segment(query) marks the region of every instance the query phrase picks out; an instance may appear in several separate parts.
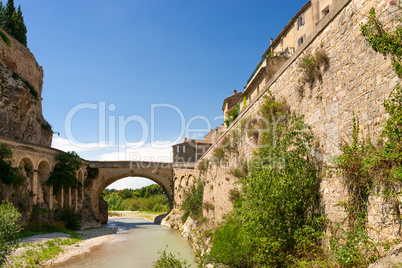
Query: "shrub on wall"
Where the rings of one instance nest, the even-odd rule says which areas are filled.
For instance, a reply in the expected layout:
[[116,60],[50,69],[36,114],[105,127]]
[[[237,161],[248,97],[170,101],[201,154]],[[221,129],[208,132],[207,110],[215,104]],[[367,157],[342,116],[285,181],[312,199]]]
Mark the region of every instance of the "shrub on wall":
[[12,157],[12,153],[11,149],[8,145],[4,144],[0,144],[0,178],[2,182],[8,185],[11,184],[21,184],[24,180],[24,178],[20,177],[18,173],[18,168],[13,167],[11,161]]
[[56,156],[56,160],[58,161],[53,170],[50,174],[49,178],[46,184],[53,186],[54,194],[57,194],[62,188],[66,189],[70,188],[77,188],[79,183],[77,176],[77,172],[83,164],[82,160],[79,157],[75,152],[68,152],[66,153],[61,153]]
[[194,219],[198,219],[202,216],[203,196],[204,190],[204,186],[200,179],[192,186],[191,186],[189,190],[184,192],[184,196],[185,198],[182,204],[181,209],[186,215],[187,212],[187,215]]
[[304,90],[306,84],[312,87],[315,81],[322,81],[322,68],[325,68],[329,63],[329,58],[328,53],[321,47],[314,52],[309,51],[307,52],[303,52],[300,58],[299,71],[301,75],[298,79],[298,92],[300,96],[304,96]]

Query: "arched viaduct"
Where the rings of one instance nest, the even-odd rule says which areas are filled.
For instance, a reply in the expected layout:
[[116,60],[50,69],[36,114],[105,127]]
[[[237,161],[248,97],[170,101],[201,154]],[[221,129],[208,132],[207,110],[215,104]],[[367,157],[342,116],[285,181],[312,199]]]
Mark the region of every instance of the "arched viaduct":
[[[53,187],[45,185],[57,162],[55,158],[58,154],[64,152],[56,149],[23,142],[13,140],[6,138],[0,137],[0,144],[7,144],[11,149],[13,154],[12,159],[13,166],[19,168],[19,175],[25,177],[23,185],[6,185],[0,182],[0,200],[9,200],[23,212],[23,224],[27,224],[35,207],[50,211],[72,206],[77,211],[82,213],[84,217],[83,223],[85,227],[93,226],[98,223],[100,218],[105,217],[104,212],[99,210],[99,197],[102,191],[110,184],[120,179],[128,177],[142,177],[150,179],[161,186],[165,192],[172,208],[174,199],[174,191],[173,170],[172,163],[159,162],[121,161],[87,161],[83,160],[84,165],[77,171],[77,178],[79,182],[79,186],[75,188],[64,189],[57,194],[53,193]],[[88,179],[88,167],[99,169],[98,176],[92,179]]]

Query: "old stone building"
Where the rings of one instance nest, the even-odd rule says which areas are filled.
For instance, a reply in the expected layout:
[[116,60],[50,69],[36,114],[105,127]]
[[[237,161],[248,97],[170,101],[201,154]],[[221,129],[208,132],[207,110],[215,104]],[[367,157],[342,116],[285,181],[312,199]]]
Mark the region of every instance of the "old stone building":
[[185,140],[181,143],[177,144],[173,146],[173,157],[174,163],[193,163],[199,160],[201,157],[207,150],[207,149],[213,144],[208,141],[202,140],[189,139],[185,138]]
[[237,90],[234,90],[232,95],[226,98],[223,103],[222,110],[224,114],[224,122],[226,122],[231,119],[230,117],[230,113],[231,113],[237,108],[237,104],[242,100],[243,94],[242,92],[237,92]]
[[266,89],[264,87],[268,82],[278,71],[282,66],[303,44],[313,32],[319,22],[329,13],[333,0],[314,0],[306,3],[298,12],[287,24],[276,38],[271,40],[270,45],[263,55],[261,60],[247,82],[243,92],[245,100],[240,103],[240,108],[243,109],[248,105],[258,96],[261,91]]

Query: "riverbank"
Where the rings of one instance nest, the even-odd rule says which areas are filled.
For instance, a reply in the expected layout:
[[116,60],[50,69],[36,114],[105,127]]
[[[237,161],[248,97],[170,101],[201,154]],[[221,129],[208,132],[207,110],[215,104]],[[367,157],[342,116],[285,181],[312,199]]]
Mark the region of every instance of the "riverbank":
[[[72,259],[81,257],[98,247],[113,240],[113,235],[118,232],[118,228],[108,227],[102,227],[96,228],[76,231],[79,239],[72,239],[70,234],[60,232],[37,235],[25,238],[21,241],[20,245],[8,259],[8,264],[4,267],[44,267],[42,266],[51,267],[63,263]],[[110,212],[109,219],[140,218],[153,223],[155,219],[161,213],[130,211],[117,211],[115,212]],[[42,260],[41,258],[37,256],[43,252],[43,248],[48,248],[49,243],[55,248],[50,250],[54,256],[44,256],[44,258],[51,258]],[[32,255],[34,255],[36,259],[32,260]]]
[[161,212],[152,212],[132,211],[109,211],[108,213],[109,219],[129,218],[139,218],[152,222],[154,222],[157,217],[163,215],[167,215]]

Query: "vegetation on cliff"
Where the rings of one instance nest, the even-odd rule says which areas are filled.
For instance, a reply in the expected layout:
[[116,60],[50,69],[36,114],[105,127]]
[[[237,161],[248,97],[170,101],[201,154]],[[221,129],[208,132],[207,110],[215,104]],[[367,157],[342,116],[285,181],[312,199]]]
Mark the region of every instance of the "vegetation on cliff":
[[21,10],[21,6],[18,7],[18,9],[15,8],[13,0],[8,0],[6,6],[3,6],[3,4],[0,0],[0,27],[6,31],[12,36],[22,43],[22,44],[27,45],[27,30]]
[[162,187],[156,184],[153,184],[136,190],[130,189],[117,190],[115,189],[105,189],[102,194],[102,196],[107,203],[110,211],[144,211],[163,212],[167,212],[170,210],[168,198],[166,196]]

